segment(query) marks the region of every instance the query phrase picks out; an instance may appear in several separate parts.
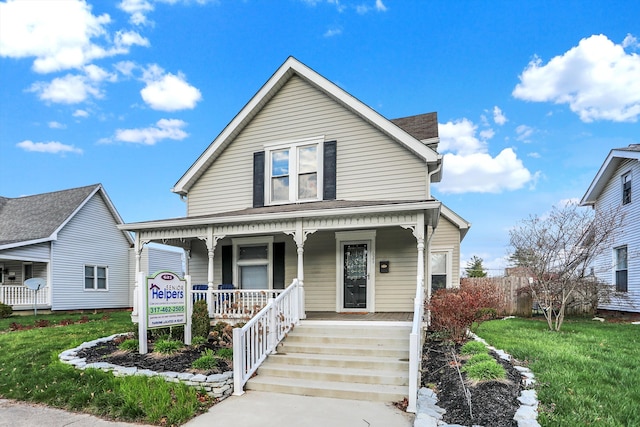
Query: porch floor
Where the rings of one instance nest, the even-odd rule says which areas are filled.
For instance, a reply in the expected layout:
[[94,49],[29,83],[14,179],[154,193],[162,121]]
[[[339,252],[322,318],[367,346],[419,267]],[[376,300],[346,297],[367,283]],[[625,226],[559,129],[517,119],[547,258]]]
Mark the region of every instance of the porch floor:
[[390,312],[368,313],[348,313],[326,312],[314,312],[306,312],[306,320],[325,320],[348,321],[402,321],[411,322],[413,319],[413,313],[409,312]]

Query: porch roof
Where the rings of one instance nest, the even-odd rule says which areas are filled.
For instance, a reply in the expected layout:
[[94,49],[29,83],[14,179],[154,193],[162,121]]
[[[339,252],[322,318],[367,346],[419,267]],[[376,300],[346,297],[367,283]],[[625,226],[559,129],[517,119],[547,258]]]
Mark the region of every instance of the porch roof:
[[[240,224],[248,228],[253,224],[271,224],[269,228],[252,227],[251,232],[287,231],[295,227],[295,222],[302,219],[306,221],[306,226],[314,228],[359,228],[380,225],[415,225],[415,212],[427,212],[424,225],[437,226],[442,202],[433,199],[417,201],[349,201],[341,200],[323,201],[252,208],[209,215],[167,219],[118,225],[120,229],[137,232],[198,228],[213,226],[225,227],[225,234],[229,234],[229,227]],[[370,221],[357,221],[368,217]],[[236,229],[236,233],[242,233],[241,229]],[[325,222],[327,218],[335,221]],[[383,221],[380,217],[387,217]]]

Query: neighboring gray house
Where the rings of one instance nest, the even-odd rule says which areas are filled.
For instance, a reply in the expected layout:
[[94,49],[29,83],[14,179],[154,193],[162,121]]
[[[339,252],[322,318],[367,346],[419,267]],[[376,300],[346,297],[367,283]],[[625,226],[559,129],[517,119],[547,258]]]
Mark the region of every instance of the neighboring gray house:
[[621,232],[616,237],[610,248],[596,260],[594,270],[597,277],[606,283],[612,284],[622,296],[612,298],[610,302],[598,304],[600,309],[636,312],[640,312],[640,243],[640,192],[637,191],[640,180],[640,144],[632,144],[627,147],[612,149],[580,202],[581,206],[590,206],[597,210],[616,208],[620,209],[619,214],[624,215]]
[[33,307],[33,292],[23,286],[24,281],[33,277],[46,279],[46,288],[38,293],[38,307],[56,310],[123,308],[132,307],[131,280],[129,273],[129,252],[133,242],[129,233],[118,230],[118,225],[124,223],[101,185],[95,185],[17,198],[0,198],[0,300],[18,309]]

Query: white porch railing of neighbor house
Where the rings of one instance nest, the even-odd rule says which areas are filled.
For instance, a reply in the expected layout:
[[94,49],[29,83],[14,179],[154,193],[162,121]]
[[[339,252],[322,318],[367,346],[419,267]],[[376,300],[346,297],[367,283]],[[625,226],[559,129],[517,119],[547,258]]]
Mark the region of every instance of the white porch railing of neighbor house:
[[48,287],[44,287],[37,292],[37,302],[36,299],[36,292],[23,285],[0,285],[0,302],[16,308],[33,308],[34,303],[39,307],[46,307],[50,306],[49,289]]
[[423,323],[425,298],[424,295],[424,285],[421,283],[416,290],[416,295],[414,301],[414,309],[412,329],[410,334],[409,375],[409,393],[407,411],[414,413],[416,412],[417,398],[418,390],[421,382],[419,367],[421,366],[422,350],[424,343]]
[[193,289],[192,293],[194,302],[200,300],[206,301],[209,309],[209,317],[217,319],[237,319],[250,318],[260,311],[267,304],[269,300],[277,297],[284,290],[237,290],[235,289],[223,290]]
[[300,289],[298,280],[294,279],[292,283],[274,299],[271,299],[265,307],[242,327],[233,329],[233,361],[234,395],[240,395],[244,393],[244,386],[248,380],[255,372],[268,355],[275,351],[279,343],[300,319],[299,294]]

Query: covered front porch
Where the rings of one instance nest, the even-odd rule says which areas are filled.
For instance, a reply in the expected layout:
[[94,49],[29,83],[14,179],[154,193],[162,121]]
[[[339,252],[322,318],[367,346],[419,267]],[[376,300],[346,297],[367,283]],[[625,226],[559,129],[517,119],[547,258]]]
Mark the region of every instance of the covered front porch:
[[[124,229],[135,232],[136,276],[140,273],[140,254],[145,244],[156,242],[181,247],[186,251],[185,273],[191,277],[196,299],[206,299],[210,315],[214,319],[246,319],[254,314],[295,279],[301,288],[301,318],[312,312],[358,313],[411,313],[417,286],[422,286],[429,280],[430,242],[438,222],[440,203],[436,201],[406,203],[396,202],[323,202],[300,205],[250,209],[205,217],[175,219],[123,225]],[[134,317],[137,313],[136,291],[134,297]]]
[[[49,262],[30,259],[22,259],[4,258],[0,257],[0,302],[10,306],[15,311],[39,309],[47,309],[51,308],[51,293],[49,269]],[[43,288],[36,292],[24,285],[25,281],[33,277],[37,277],[45,279],[47,285]]]

